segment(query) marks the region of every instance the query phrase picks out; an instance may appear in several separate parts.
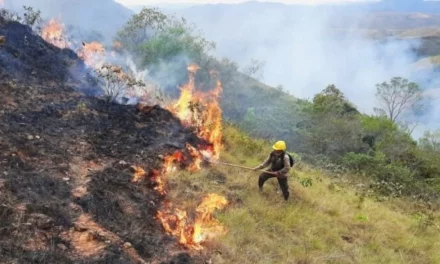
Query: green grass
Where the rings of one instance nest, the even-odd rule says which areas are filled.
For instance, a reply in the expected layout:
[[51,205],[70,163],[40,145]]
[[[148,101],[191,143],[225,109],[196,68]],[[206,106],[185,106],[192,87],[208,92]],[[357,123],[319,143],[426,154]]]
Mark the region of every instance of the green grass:
[[[217,219],[227,227],[228,233],[210,246],[213,253],[218,251],[212,259],[214,263],[376,263],[440,263],[440,232],[435,225],[420,226],[420,219],[413,204],[401,200],[378,202],[366,197],[359,196],[353,188],[336,185],[325,175],[299,162],[292,171],[290,180],[291,200],[285,204],[281,195],[276,192],[277,184],[275,179],[267,181],[263,195],[259,193],[257,186],[258,173],[234,168],[217,166],[205,169],[197,173],[179,172],[169,176],[172,200],[186,201],[182,206],[194,208],[203,196],[208,193],[217,193],[225,195],[231,203],[225,210],[216,214]],[[253,166],[261,162],[270,150],[270,145],[262,141],[254,141],[234,128],[229,126],[225,130],[225,150],[220,158],[224,161]],[[313,186],[306,188],[300,185],[298,179],[309,177],[313,180]],[[435,222],[440,217],[437,213]]]

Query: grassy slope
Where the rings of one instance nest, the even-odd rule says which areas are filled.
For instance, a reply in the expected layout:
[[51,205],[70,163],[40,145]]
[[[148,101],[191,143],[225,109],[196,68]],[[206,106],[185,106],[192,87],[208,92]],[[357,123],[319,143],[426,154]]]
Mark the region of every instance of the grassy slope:
[[[203,195],[211,192],[220,193],[227,196],[231,202],[229,208],[217,215],[218,219],[227,226],[229,232],[210,247],[222,253],[213,255],[213,263],[440,263],[440,231],[434,226],[420,227],[413,206],[403,201],[385,202],[376,202],[369,198],[360,198],[353,189],[346,187],[339,187],[331,182],[330,178],[316,171],[310,169],[304,164],[298,163],[292,173],[290,185],[293,200],[285,204],[280,194],[275,193],[276,180],[270,180],[265,187],[264,194],[260,195],[257,190],[257,173],[226,167],[215,167],[196,174],[181,172],[170,176],[171,195],[177,200],[187,201],[185,206],[193,208]],[[222,156],[222,160],[253,166],[259,163],[264,157],[270,146],[261,141],[254,141],[230,126],[225,131],[225,150]],[[312,187],[306,188],[299,184],[295,177],[311,177],[314,183]]]

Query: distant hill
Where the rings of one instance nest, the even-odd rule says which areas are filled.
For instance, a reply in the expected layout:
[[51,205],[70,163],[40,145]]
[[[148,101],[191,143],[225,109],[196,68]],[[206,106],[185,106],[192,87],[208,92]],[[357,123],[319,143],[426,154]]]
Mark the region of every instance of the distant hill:
[[90,0],[86,1],[66,0],[6,0],[5,3],[6,8],[22,12],[22,5],[31,6],[40,9],[42,12],[43,17],[48,18],[56,17],[61,19],[65,24],[75,26],[82,30],[94,31],[99,33],[108,38],[111,38],[120,27],[130,18],[133,13],[131,10],[112,0]]
[[411,0],[384,0],[378,3],[370,3],[369,5],[373,10],[384,11],[390,11],[411,12],[421,12],[436,13],[440,12],[440,2],[438,1]]

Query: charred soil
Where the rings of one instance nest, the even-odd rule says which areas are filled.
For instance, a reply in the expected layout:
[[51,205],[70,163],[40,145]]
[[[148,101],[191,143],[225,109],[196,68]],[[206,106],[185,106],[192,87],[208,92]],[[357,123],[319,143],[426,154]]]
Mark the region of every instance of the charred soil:
[[[156,184],[152,177],[153,170],[161,168],[163,156],[181,148],[183,153],[187,142],[196,146],[202,141],[169,112],[156,105],[143,112],[134,107],[108,103],[97,98],[86,96],[78,91],[91,87],[86,80],[87,72],[82,62],[73,51],[59,49],[45,42],[27,27],[15,22],[7,22],[0,18],[0,127],[0,263],[191,263],[195,262],[174,239],[165,234],[155,216],[163,200],[163,196],[154,190]],[[134,171],[133,166],[141,167],[146,173],[142,179],[133,182]]]

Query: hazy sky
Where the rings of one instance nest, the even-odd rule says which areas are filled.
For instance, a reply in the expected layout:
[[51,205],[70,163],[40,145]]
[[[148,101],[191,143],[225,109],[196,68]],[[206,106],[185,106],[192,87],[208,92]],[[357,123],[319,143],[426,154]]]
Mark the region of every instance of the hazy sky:
[[[139,5],[146,4],[144,5],[159,4],[172,3],[176,4],[193,3],[199,4],[214,3],[212,4],[219,3],[237,3],[246,2],[249,0],[115,0],[115,1],[125,5]],[[260,2],[278,2],[288,4],[299,4],[297,3],[305,4],[309,4],[332,3],[354,2],[369,1],[376,1],[374,0],[266,0]]]

